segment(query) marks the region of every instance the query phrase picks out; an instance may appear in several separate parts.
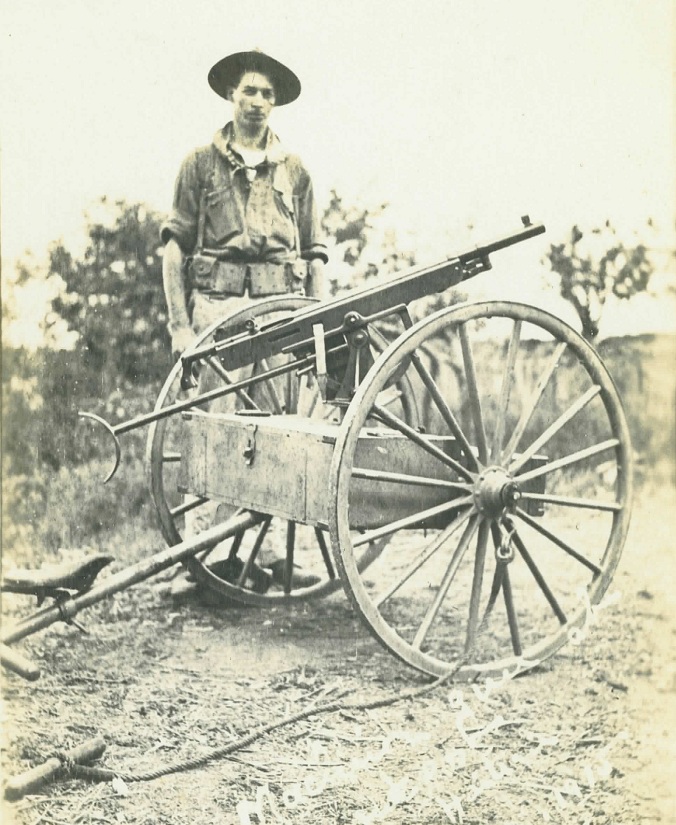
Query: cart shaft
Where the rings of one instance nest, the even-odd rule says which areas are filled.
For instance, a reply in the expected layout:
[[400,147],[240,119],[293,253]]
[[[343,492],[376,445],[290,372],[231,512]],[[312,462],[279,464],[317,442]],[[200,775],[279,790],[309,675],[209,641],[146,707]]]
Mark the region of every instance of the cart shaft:
[[8,644],[20,640],[61,620],[67,622],[82,610],[114,594],[155,575],[160,572],[256,524],[262,518],[258,513],[244,512],[189,539],[161,551],[107,578],[98,585],[87,591],[39,612],[21,621],[3,637],[2,644]]

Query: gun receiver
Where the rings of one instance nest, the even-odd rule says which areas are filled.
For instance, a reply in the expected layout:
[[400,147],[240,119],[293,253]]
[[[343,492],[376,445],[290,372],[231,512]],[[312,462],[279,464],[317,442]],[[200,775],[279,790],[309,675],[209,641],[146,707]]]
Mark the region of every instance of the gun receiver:
[[210,356],[218,355],[226,369],[235,369],[283,353],[303,354],[312,348],[313,326],[322,323],[327,343],[341,335],[354,329],[354,318],[393,313],[400,307],[427,295],[442,292],[492,267],[488,258],[490,254],[544,233],[545,227],[541,224],[531,224],[527,216],[523,218],[524,228],[515,233],[451,256],[442,262],[427,267],[414,267],[370,287],[352,289],[327,302],[322,302],[299,311],[287,319],[247,331],[223,341],[193,350],[182,356],[184,375],[188,381],[192,364]]

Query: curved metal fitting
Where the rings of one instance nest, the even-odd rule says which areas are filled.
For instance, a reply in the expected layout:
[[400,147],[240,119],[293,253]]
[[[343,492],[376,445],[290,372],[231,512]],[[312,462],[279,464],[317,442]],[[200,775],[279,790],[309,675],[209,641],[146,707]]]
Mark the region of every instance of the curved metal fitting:
[[119,466],[121,459],[121,446],[118,438],[112,427],[106,420],[99,416],[90,412],[78,411],[78,417],[92,420],[101,425],[113,440],[115,455],[113,466],[109,473],[102,483],[107,483],[115,474]]

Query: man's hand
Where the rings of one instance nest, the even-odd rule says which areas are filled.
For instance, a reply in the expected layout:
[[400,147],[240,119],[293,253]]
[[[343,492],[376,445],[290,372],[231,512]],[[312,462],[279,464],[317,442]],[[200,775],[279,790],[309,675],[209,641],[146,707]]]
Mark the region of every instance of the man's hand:
[[180,327],[171,333],[172,356],[176,361],[194,342],[196,337],[192,327]]

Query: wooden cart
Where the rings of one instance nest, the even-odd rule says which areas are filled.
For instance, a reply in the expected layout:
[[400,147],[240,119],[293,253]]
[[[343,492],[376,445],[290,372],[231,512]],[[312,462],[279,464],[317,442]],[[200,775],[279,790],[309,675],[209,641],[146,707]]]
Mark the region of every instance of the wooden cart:
[[[491,268],[489,254],[545,231],[525,218],[522,230],[492,243],[323,302],[292,295],[261,300],[210,327],[172,369],[151,413],[108,429],[115,439],[117,468],[120,456],[119,434],[149,424],[148,463],[151,490],[168,548],[71,599],[71,612],[181,560],[198,581],[225,599],[264,606],[322,597],[342,586],[367,628],[389,650],[412,667],[439,676],[462,663],[459,676],[467,678],[529,668],[552,654],[584,626],[611,582],[628,529],[632,483],[631,450],[627,425],[614,383],[594,349],[561,320],[531,305],[502,301],[459,303],[425,314],[425,300]],[[255,574],[270,549],[282,554],[284,571],[281,584],[258,586]],[[9,643],[47,624],[44,611],[4,639]],[[208,531],[186,538],[186,520],[205,515]],[[316,576],[314,584],[299,583],[296,564]]]

